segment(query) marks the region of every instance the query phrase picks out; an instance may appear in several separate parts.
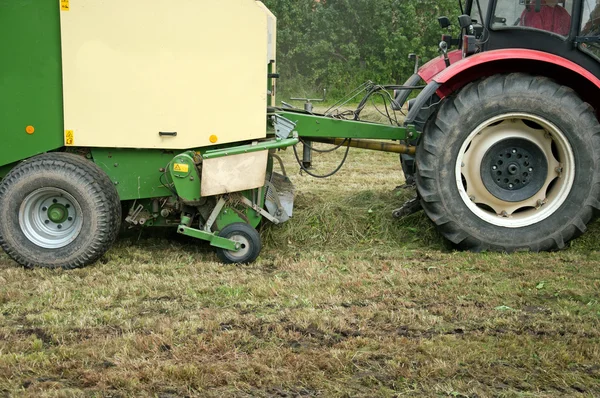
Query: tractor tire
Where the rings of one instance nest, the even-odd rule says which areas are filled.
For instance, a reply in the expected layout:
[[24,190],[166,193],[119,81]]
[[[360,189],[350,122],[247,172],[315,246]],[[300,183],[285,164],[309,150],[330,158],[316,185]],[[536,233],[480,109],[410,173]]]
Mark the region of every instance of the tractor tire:
[[[413,122],[413,124],[418,132],[423,132],[426,124],[435,112],[436,108],[435,104],[436,104],[441,100],[436,93],[430,100],[428,106],[420,110]],[[401,168],[405,177],[405,186],[415,186],[416,182],[416,166],[415,157],[407,154],[401,154],[400,157]],[[411,140],[407,140],[401,141],[402,144],[414,146],[418,145],[418,139],[413,139]]]
[[10,257],[23,266],[29,268],[36,267],[73,269],[93,263],[107,251],[114,241],[119,231],[121,220],[121,205],[116,189],[107,175],[95,164],[77,155],[66,153],[48,153],[34,157],[23,162],[10,171],[0,185],[0,245]]
[[234,223],[226,226],[220,231],[219,236],[224,238],[231,239],[240,243],[242,248],[237,252],[219,248],[216,249],[217,256],[222,263],[229,264],[245,264],[253,262],[259,256],[262,247],[260,235],[257,230],[248,224],[239,222],[241,223]]
[[571,89],[547,78],[515,73],[493,76],[467,85],[457,94],[445,100],[434,119],[428,123],[417,151],[417,186],[424,210],[446,238],[461,248],[477,251],[544,251],[564,248],[566,243],[586,231],[586,226],[600,210],[600,127],[593,108],[587,104]]

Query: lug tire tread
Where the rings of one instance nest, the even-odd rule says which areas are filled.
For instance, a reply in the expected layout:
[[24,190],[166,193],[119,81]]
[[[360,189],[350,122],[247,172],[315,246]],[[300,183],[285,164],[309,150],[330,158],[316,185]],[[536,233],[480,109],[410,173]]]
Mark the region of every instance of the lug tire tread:
[[[477,252],[490,251],[511,252],[525,250],[535,252],[561,249],[565,247],[567,242],[585,232],[587,224],[600,214],[600,174],[599,170],[600,144],[600,126],[590,105],[582,101],[572,89],[560,85],[548,78],[517,73],[493,76],[476,82],[470,83],[454,96],[444,100],[433,120],[427,124],[421,143],[417,149],[417,165],[416,182],[425,212],[447,239],[461,248]],[[439,171],[449,165],[437,165],[441,154],[447,151],[450,131],[463,119],[465,110],[478,111],[478,105],[489,96],[524,90],[534,92],[540,95],[558,97],[566,112],[574,112],[585,125],[593,154],[593,170],[595,174],[587,197],[581,204],[579,212],[571,217],[562,227],[542,238],[536,239],[524,245],[516,242],[510,245],[493,243],[493,239],[489,240],[473,231],[464,229],[461,220],[457,219],[440,193],[442,180]],[[450,178],[447,172],[445,177]],[[581,189],[576,186],[572,189]]]

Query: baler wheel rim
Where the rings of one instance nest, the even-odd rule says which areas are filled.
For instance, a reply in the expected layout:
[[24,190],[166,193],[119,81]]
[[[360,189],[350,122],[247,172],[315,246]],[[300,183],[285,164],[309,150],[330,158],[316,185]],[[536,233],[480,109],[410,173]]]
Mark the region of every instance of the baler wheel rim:
[[[21,204],[19,212],[19,224],[26,237],[32,242],[38,246],[49,249],[57,249],[65,246],[77,238],[81,231],[83,222],[81,206],[73,196],[63,189],[48,187],[43,187],[29,194]],[[54,205],[59,212],[67,213],[59,219],[53,219],[50,213]]]

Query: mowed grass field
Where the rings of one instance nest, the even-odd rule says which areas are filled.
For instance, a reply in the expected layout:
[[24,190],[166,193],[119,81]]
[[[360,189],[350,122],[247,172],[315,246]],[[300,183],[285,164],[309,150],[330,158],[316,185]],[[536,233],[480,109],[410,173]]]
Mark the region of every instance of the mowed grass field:
[[[79,270],[25,270],[0,254],[0,396],[63,397],[195,396],[218,397],[489,397],[600,396],[600,223],[591,224],[589,232],[561,252],[505,254],[456,252],[443,241],[422,212],[396,221],[390,213],[415,193],[407,190],[393,191],[402,181],[397,155],[351,149],[346,167],[331,179],[319,180],[299,174],[291,151],[281,153],[298,193],[294,218],[284,226],[263,225],[263,252],[257,262],[245,266],[221,265],[206,243],[182,239],[173,233],[148,230],[124,232],[116,244],[97,264]],[[315,155],[316,172],[330,172],[340,160],[342,151],[326,157]]]

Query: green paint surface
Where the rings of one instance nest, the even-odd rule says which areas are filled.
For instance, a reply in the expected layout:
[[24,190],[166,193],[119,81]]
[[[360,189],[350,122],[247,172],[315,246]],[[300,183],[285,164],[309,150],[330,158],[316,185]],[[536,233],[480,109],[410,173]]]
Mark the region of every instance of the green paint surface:
[[349,120],[344,120],[314,115],[284,111],[276,113],[297,124],[295,129],[300,137],[350,138],[363,139],[382,139],[403,140],[408,138],[408,132],[415,130],[412,128],[407,128],[389,125]]
[[221,248],[233,251],[237,251],[236,242],[229,239],[224,238],[212,233],[200,230],[185,226],[178,226],[178,233],[198,239],[209,241],[212,246]]
[[[59,0],[0,0],[0,37],[2,41],[0,71],[0,135],[2,142],[0,149],[0,166],[5,165],[41,153],[62,147],[64,142],[63,133],[63,118],[59,4]],[[27,134],[26,126],[33,126],[35,130],[33,134]]]
[[218,149],[204,150],[200,149],[203,159],[212,159],[240,154],[257,152],[272,149],[285,148],[297,144],[298,140],[297,138],[279,139],[278,138],[264,141],[261,141],[256,144],[249,144],[225,147]]
[[[262,219],[262,216],[254,210],[242,205],[232,206],[227,204],[221,211],[215,222],[214,229],[219,231],[231,224],[240,222],[250,224],[253,228],[257,228]],[[252,192],[257,190],[254,190],[241,192],[243,195],[250,199],[252,198]],[[259,199],[259,206],[264,207],[264,194],[265,190],[263,188],[263,197]]]
[[195,152],[185,152],[174,157],[170,164],[170,170],[171,178],[175,186],[176,191],[185,203],[190,203],[201,201],[201,180],[193,158]]
[[121,200],[125,200],[171,196],[172,192],[164,185],[171,185],[171,179],[167,167],[176,154],[172,151],[142,149],[92,148],[91,150],[94,162],[109,176],[115,185]]

